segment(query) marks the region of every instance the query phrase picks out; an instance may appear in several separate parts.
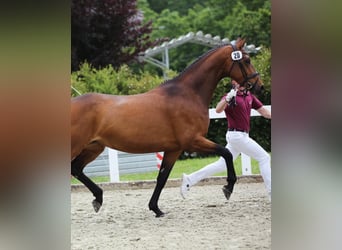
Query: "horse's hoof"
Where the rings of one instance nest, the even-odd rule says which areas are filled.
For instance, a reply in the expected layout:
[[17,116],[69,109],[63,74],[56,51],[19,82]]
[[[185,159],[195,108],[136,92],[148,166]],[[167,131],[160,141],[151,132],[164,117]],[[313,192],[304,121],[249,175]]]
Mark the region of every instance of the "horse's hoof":
[[157,214],[156,212],[156,217],[159,218],[160,217],[164,217],[165,215],[166,214],[161,211],[160,210]]
[[163,213],[159,208],[154,209],[150,208],[150,210],[152,210],[156,215],[154,216],[158,218],[159,217],[164,217],[165,215],[164,211]]
[[96,213],[97,212],[98,212],[102,205],[103,204],[100,204],[97,200],[93,200],[92,203],[93,207]]
[[232,193],[233,192],[229,191],[227,186],[223,186],[222,190],[227,200],[229,200],[230,197]]

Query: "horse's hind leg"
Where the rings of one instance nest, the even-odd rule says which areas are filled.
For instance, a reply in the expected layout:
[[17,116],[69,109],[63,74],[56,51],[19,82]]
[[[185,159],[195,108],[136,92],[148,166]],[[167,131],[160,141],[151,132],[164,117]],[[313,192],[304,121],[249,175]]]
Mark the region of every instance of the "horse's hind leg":
[[72,175],[85,185],[93,194],[95,198],[92,203],[94,208],[95,212],[98,212],[103,202],[103,190],[90,179],[81,171],[79,171],[79,166],[76,161],[75,163],[76,158],[72,163],[72,167],[71,171]]
[[227,169],[227,185],[224,185],[222,189],[225,196],[228,201],[229,199],[231,194],[232,194],[234,186],[237,180],[236,174],[235,172],[233,160],[233,157],[231,153],[228,149],[217,144],[216,151],[216,152],[224,158],[226,163]]
[[228,184],[223,187],[223,191],[226,198],[228,200],[233,191],[233,189],[237,179],[234,167],[233,158],[231,152],[226,148],[207,139],[203,137],[201,137],[196,139],[195,142],[193,146],[195,150],[193,151],[202,152],[208,152],[215,153],[223,157],[225,160],[227,168],[227,180]]
[[77,156],[71,163],[71,174],[81,182],[91,191],[95,198],[92,203],[94,208],[95,212],[98,212],[103,202],[103,190],[84,174],[83,171],[84,167],[90,162],[92,161],[104,150],[104,146],[101,145],[97,143],[92,143]]
[[181,152],[181,151],[177,152],[165,152],[164,154],[162,163],[159,172],[157,179],[157,183],[149,203],[149,209],[153,211],[156,215],[156,217],[160,217],[164,216],[164,213],[160,210],[158,206],[158,202],[161,192],[165,185],[171,171],[175,162],[178,158]]

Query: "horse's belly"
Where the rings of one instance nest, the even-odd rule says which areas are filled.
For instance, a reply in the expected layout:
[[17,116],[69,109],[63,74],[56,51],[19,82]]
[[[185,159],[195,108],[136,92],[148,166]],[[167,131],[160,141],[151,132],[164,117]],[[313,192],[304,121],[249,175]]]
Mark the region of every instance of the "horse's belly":
[[146,153],[162,151],[171,150],[177,150],[179,146],[176,140],[172,135],[168,129],[163,130],[142,128],[126,126],[124,130],[113,130],[105,135],[101,136],[101,142],[108,147],[122,151],[130,153]]

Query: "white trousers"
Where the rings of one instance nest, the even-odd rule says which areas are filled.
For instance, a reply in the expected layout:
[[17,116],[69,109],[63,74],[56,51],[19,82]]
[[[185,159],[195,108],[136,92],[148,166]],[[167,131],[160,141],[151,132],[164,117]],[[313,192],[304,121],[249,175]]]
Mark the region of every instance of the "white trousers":
[[[232,154],[234,161],[241,152],[253,158],[258,161],[261,175],[264,181],[265,186],[267,191],[270,196],[271,194],[271,172],[270,155],[255,141],[249,137],[249,134],[243,132],[233,131],[227,131],[226,136],[227,143],[226,148],[229,149]],[[227,170],[225,161],[223,157],[220,157],[217,161],[208,165],[189,175],[188,175],[191,187],[203,179],[213,175],[216,173],[222,172]]]

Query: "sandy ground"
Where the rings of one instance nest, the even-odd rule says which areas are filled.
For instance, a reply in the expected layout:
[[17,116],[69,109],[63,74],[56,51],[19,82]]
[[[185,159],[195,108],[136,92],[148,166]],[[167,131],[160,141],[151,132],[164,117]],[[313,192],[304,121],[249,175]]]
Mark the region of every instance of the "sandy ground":
[[141,189],[104,190],[104,204],[98,213],[94,212],[91,203],[93,196],[88,190],[73,190],[71,194],[71,249],[75,250],[96,249],[146,249],[150,250],[165,249],[255,249],[271,249],[271,204],[269,200],[263,182],[258,183],[239,183],[235,185],[234,192],[228,202],[221,191],[222,185],[205,185],[192,187],[186,199],[182,198],[179,193],[179,187],[167,187],[162,191],[159,202],[160,209],[167,213],[165,217],[156,218],[153,212],[148,210],[148,203],[154,188]]

